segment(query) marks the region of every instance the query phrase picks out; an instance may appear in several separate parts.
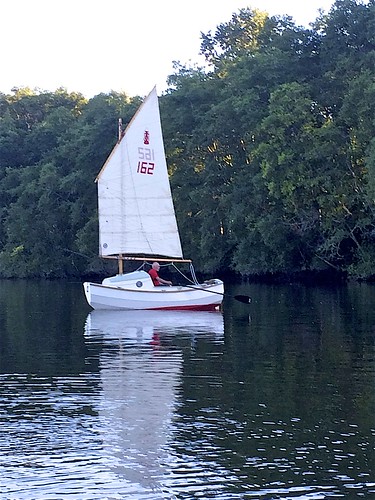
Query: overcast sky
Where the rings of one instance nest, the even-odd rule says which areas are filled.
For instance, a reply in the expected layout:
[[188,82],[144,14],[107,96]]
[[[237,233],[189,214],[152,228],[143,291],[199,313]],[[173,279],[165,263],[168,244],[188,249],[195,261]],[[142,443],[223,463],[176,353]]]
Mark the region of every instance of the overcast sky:
[[257,8],[273,15],[287,14],[293,17],[296,23],[307,27],[318,15],[319,7],[328,13],[333,0],[283,0],[252,0],[249,4],[244,0],[191,0],[184,2],[177,0],[67,0],[60,2],[49,0],[1,0],[2,26],[0,32],[1,62],[0,91],[6,93],[13,87],[29,87],[52,91],[64,86],[69,91],[78,91],[88,97],[111,90],[127,92],[130,96],[147,94],[156,83],[159,94],[165,89],[167,76],[173,73],[172,61],[176,60],[184,64],[199,62],[200,33],[214,32],[218,24],[230,21],[233,12],[246,7]]

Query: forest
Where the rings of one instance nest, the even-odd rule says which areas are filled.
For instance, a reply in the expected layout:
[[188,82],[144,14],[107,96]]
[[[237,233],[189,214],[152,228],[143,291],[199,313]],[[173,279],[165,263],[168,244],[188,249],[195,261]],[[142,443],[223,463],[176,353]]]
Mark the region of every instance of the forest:
[[[279,276],[328,275],[346,279],[373,280],[375,272],[375,1],[337,0],[328,13],[321,13],[308,28],[296,25],[289,16],[272,16],[255,9],[241,9],[212,32],[201,35],[201,52],[208,64],[203,68],[174,62],[174,73],[168,77],[168,88],[159,99],[170,179],[185,258],[192,258],[198,272],[249,279],[268,279]],[[63,278],[97,276],[107,272],[109,264],[98,257],[97,196],[95,178],[116,142],[118,118],[126,125],[144,98],[115,92],[100,94],[88,99],[78,92],[68,93],[63,87],[54,91],[15,87],[9,95],[0,93],[0,278]]]

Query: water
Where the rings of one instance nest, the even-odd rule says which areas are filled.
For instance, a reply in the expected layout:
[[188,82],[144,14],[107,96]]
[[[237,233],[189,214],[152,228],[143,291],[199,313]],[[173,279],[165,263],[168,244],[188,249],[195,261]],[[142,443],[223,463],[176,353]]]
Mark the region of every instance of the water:
[[254,298],[250,306],[239,303],[228,296],[225,300],[223,313],[185,312],[89,312],[79,283],[24,282],[0,281],[0,500],[105,499],[298,499],[375,498],[375,397],[374,384],[375,362],[375,285],[350,285],[331,288],[294,285],[241,285],[227,290],[231,294],[248,294]]

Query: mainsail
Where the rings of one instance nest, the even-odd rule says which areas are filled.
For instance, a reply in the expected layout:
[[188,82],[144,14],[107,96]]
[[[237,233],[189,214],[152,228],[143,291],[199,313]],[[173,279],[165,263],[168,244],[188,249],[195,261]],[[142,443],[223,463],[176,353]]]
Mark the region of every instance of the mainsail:
[[100,256],[125,255],[142,255],[151,256],[156,255],[174,258],[183,258],[181,246],[171,193],[165,156],[157,94],[155,87],[147,97],[127,127],[123,136],[110,155],[98,176],[99,240],[99,252]]

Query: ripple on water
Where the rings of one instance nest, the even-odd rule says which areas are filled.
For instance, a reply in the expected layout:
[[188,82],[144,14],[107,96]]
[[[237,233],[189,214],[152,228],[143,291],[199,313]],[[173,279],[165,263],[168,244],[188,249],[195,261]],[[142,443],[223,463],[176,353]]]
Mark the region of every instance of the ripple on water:
[[[243,368],[240,358],[232,357],[230,342],[224,347],[222,330],[209,333],[210,322],[193,332],[185,326],[178,325],[178,337],[173,322],[168,322],[168,329],[143,327],[128,330],[120,320],[112,324],[115,334],[105,335],[106,321],[86,333],[85,346],[87,372],[73,376],[4,375],[0,377],[0,500],[65,499],[171,499],[212,498],[216,500],[289,498],[316,499],[375,494],[375,484],[372,476],[374,431],[368,435],[354,418],[331,418],[319,412],[312,418],[286,406],[276,390],[280,388],[272,359],[261,363],[254,359],[247,379],[238,367]],[[300,387],[283,373],[292,390],[299,394]]]

